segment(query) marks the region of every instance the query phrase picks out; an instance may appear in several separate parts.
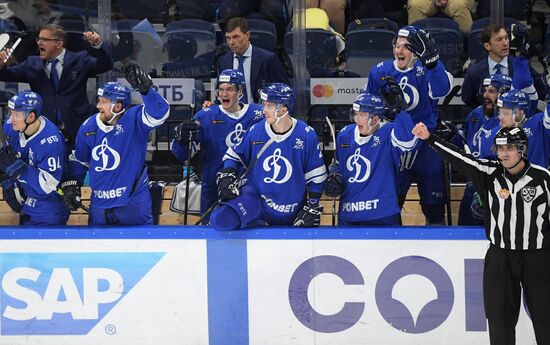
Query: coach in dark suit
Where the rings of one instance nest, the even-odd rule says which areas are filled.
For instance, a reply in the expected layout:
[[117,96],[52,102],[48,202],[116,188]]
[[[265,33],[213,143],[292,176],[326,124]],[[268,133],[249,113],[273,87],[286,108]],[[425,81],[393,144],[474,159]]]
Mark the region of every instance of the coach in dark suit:
[[246,83],[246,94],[240,101],[244,103],[248,103],[257,102],[259,98],[258,91],[265,83],[279,82],[290,84],[288,77],[277,55],[269,51],[252,46],[250,42],[250,34],[246,19],[238,17],[229,20],[226,25],[225,30],[225,35],[227,43],[231,51],[223,55],[217,61],[218,73],[225,69],[235,69],[240,71],[244,74]]
[[4,49],[0,54],[0,81],[29,83],[32,90],[40,94],[43,99],[43,114],[63,130],[66,138],[69,142],[69,147],[73,147],[77,131],[84,120],[96,111],[95,107],[89,102],[86,92],[87,79],[97,74],[109,71],[113,67],[113,62],[110,49],[107,44],[103,44],[99,33],[89,31],[84,33],[84,37],[96,49],[91,49],[92,55],[86,51],[72,52],[65,49],[67,36],[62,27],[54,24],[49,24],[41,28],[37,40],[40,56],[30,56],[24,61],[15,65],[6,66],[3,62],[7,53]]
[[[474,107],[480,106],[480,100],[478,96],[479,89],[482,82],[487,76],[499,73],[513,77],[513,61],[515,57],[510,56],[510,41],[505,27],[501,25],[495,25],[491,24],[485,28],[481,35],[481,40],[485,49],[487,50],[488,56],[469,67],[462,85],[462,101],[469,106]],[[543,100],[546,96],[546,90],[544,85],[541,85],[536,78],[534,84],[539,97]]]

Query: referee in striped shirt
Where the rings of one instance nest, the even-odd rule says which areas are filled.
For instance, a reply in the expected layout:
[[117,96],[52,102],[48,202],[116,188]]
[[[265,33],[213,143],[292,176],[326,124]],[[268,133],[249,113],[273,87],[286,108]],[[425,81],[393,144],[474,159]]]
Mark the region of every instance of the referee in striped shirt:
[[485,259],[483,279],[484,305],[489,327],[490,345],[515,344],[515,328],[519,314],[521,302],[521,288],[523,290],[534,328],[537,344],[550,345],[550,172],[545,168],[530,164],[525,158],[528,142],[527,136],[521,127],[501,128],[495,138],[493,147],[499,161],[479,160],[468,154],[432,135],[423,123],[418,123],[413,130],[413,134],[424,140],[442,156],[467,176],[472,178],[477,193],[482,197],[486,235],[490,243]]

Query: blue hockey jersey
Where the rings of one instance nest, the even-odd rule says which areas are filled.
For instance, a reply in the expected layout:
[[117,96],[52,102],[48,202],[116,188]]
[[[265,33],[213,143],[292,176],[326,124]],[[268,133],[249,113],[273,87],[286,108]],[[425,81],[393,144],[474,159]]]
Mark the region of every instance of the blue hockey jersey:
[[351,124],[343,128],[338,135],[336,153],[338,161],[337,170],[342,176],[344,184],[344,191],[340,198],[339,219],[348,222],[359,222],[391,216],[400,213],[397,192],[397,174],[400,163],[400,157],[403,152],[415,149],[417,140],[412,133],[413,124],[410,115],[406,112],[402,112],[397,115],[395,122],[382,123],[380,128],[373,134],[366,137],[362,137],[356,124]]
[[30,216],[45,216],[62,212],[68,212],[64,206],[62,198],[57,192],[57,187],[63,176],[65,168],[66,147],[64,138],[56,126],[45,117],[41,116],[36,120],[41,122],[37,132],[27,139],[23,133],[12,129],[11,118],[6,121],[3,128],[9,145],[17,152],[17,156],[27,164],[17,179],[27,197],[21,212]]
[[224,168],[232,167],[238,169],[249,166],[256,158],[260,150],[268,143],[270,144],[257,160],[248,176],[247,183],[253,184],[262,199],[268,223],[273,224],[288,224],[292,222],[297,214],[301,210],[306,199],[306,188],[311,193],[322,193],[323,183],[326,178],[326,170],[316,132],[304,122],[293,118],[293,126],[287,133],[280,135],[273,132],[270,125],[264,120],[251,127],[241,142],[233,147],[229,148],[224,158]]
[[414,123],[423,122],[430,130],[436,127],[439,120],[439,114],[436,108],[439,98],[446,96],[450,91],[453,84],[453,76],[445,70],[444,65],[440,60],[432,70],[428,70],[418,61],[410,68],[404,71],[399,70],[395,65],[395,60],[381,62],[370,70],[367,84],[365,87],[369,92],[380,95],[379,90],[387,84],[382,78],[388,76],[392,76],[400,85],[404,93],[405,99],[408,105],[407,111],[411,116]]
[[[527,158],[530,163],[544,167],[548,167],[550,156],[550,117],[548,113],[549,104],[544,112],[537,113],[525,121],[523,128],[529,140],[528,147]],[[495,155],[491,150],[496,134],[500,130],[500,126],[499,126],[492,129],[489,135],[482,137],[482,149],[480,158],[491,159],[496,159]]]
[[126,205],[132,192],[139,185],[148,181],[145,160],[148,136],[150,131],[161,124],[169,117],[169,105],[166,100],[151,88],[147,95],[142,96],[144,104],[128,108],[122,115],[114,126],[104,124],[100,119],[99,112],[88,118],[81,126],[77,135],[75,149],[69,158],[69,178],[82,181],[87,169],[90,175],[90,185],[92,190],[91,203],[93,207],[102,208],[112,208]]
[[[195,146],[200,145],[201,154],[200,158],[202,187],[202,193],[205,198],[201,203],[201,208],[207,208],[217,200],[216,183],[216,174],[223,169],[223,157],[228,148],[240,142],[244,136],[246,130],[256,123],[263,119],[262,107],[256,104],[245,104],[241,110],[235,113],[229,113],[223,109],[220,105],[215,105],[199,111],[193,118],[200,123],[201,128],[198,141]],[[187,159],[189,147],[172,140],[171,145],[171,151],[182,162]]]

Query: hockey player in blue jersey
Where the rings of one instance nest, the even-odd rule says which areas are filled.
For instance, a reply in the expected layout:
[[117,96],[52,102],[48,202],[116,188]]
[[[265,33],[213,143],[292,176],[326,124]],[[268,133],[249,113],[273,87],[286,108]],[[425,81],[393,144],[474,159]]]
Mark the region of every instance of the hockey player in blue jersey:
[[[221,104],[204,108],[195,115],[193,120],[183,122],[175,129],[175,137],[171,142],[171,152],[183,163],[188,157],[190,133],[195,133],[190,136],[195,139],[193,143],[193,148],[200,147],[201,178],[202,182],[201,193],[201,213],[205,212],[218,198],[216,186],[216,174],[223,169],[223,156],[228,148],[240,142],[248,128],[263,119],[262,107],[256,104],[244,104],[239,102],[246,89],[244,75],[236,70],[226,69],[218,76],[216,84],[217,94]],[[207,224],[208,217],[204,220]],[[195,149],[191,154],[195,154]]]
[[65,140],[56,126],[42,115],[42,99],[37,93],[30,91],[23,91],[9,100],[8,107],[12,114],[3,126],[8,145],[0,149],[0,168],[6,175],[2,183],[4,198],[13,210],[20,213],[20,224],[27,225],[65,225],[69,217],[69,211],[64,207],[62,198],[57,192],[58,185],[62,178],[65,165]]
[[400,211],[397,192],[397,174],[400,163],[400,157],[403,152],[413,150],[417,140],[412,134],[413,124],[410,116],[406,111],[401,111],[401,107],[406,107],[400,87],[394,81],[388,84],[393,101],[388,104],[392,114],[395,118],[395,122],[382,121],[385,108],[383,100],[379,96],[368,93],[360,94],[352,106],[354,123],[343,128],[338,135],[336,152],[337,158],[336,171],[330,171],[329,176],[325,184],[325,194],[334,197],[340,196],[338,219],[338,225],[366,225],[370,226],[393,225],[397,226],[401,224]]
[[[471,154],[477,158],[480,156],[480,146],[482,141],[482,137],[490,135],[492,129],[499,126],[499,121],[498,112],[496,104],[499,96],[510,90],[512,85],[512,79],[506,75],[500,74],[494,74],[484,79],[479,91],[482,96],[483,103],[472,111],[467,117],[458,135],[453,142],[457,147],[463,147],[466,152]],[[475,193],[472,182],[468,181],[460,204],[458,220],[458,225],[483,225],[483,219],[472,212],[472,199]]]
[[79,129],[74,150],[69,159],[68,179],[62,183],[65,205],[71,210],[77,209],[80,205],[81,192],[80,187],[87,170],[90,174],[91,204],[88,222],[91,225],[135,225],[152,224],[152,213],[147,168],[144,163],[148,136],[150,131],[164,122],[169,114],[169,103],[153,89],[151,78],[136,65],[130,64],[126,69],[126,78],[132,87],[141,93],[144,104],[131,107],[131,91],[121,83],[109,82],[98,89],[98,112],[86,120]]
[[530,99],[524,92],[517,90],[510,90],[499,97],[497,104],[499,108],[499,126],[492,129],[490,133],[482,138],[480,158],[491,159],[495,157],[490,148],[489,141],[493,141],[496,134],[500,128],[519,127],[523,128],[528,137],[529,143],[529,147],[527,153],[527,159],[533,164],[546,167],[550,158],[550,118],[547,106],[544,112],[540,112],[528,118],[527,114],[530,108]]
[[[490,144],[488,140],[482,140],[482,138],[490,136],[493,129],[499,127],[499,119],[497,105],[498,97],[513,88],[523,91],[529,95],[530,103],[528,116],[531,116],[536,109],[538,101],[536,91],[533,85],[533,80],[529,70],[528,62],[524,57],[514,59],[514,69],[516,72],[513,79],[503,74],[493,74],[484,79],[479,91],[480,95],[483,100],[483,104],[472,111],[467,117],[462,128],[453,143],[459,147],[464,147],[467,152],[472,154],[476,158],[480,157],[481,147],[482,142]],[[468,180],[460,206],[458,221],[458,225],[483,225],[483,219],[475,215],[471,210],[472,200],[475,192],[472,182]]]
[[[292,225],[302,227],[319,226],[322,210],[319,201],[326,176],[326,169],[315,131],[303,122],[289,116],[296,100],[293,91],[287,84],[273,83],[264,87],[259,95],[263,102],[265,119],[250,128],[240,143],[228,149],[224,159],[224,168],[218,175],[217,181],[219,198],[223,201],[212,213],[210,220],[213,227],[218,230],[228,230],[258,225]],[[247,181],[243,187],[239,188],[238,171],[245,167]]]
[[[413,26],[406,26],[399,30],[394,43],[394,53],[395,59],[380,63],[371,70],[366,88],[368,92],[379,95],[379,90],[385,86],[384,77],[390,76],[397,80],[404,93],[408,106],[406,110],[411,116],[414,123],[422,122],[426,124],[431,132],[435,131],[436,127],[439,122],[439,114],[436,108],[439,99],[447,95],[453,84],[453,77],[445,70],[445,66],[439,59],[439,53],[433,39],[423,30]],[[435,152],[422,143],[419,143],[418,151],[403,155],[398,180],[400,203],[404,203],[405,197],[412,181],[416,180],[418,184],[421,205],[428,224],[442,224],[444,220],[445,187],[443,161]]]

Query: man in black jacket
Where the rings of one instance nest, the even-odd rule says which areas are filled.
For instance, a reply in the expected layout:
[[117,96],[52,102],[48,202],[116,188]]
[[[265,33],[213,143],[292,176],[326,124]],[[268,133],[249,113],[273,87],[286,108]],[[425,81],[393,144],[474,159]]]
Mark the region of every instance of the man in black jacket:
[[537,165],[531,165],[525,158],[528,142],[527,136],[523,129],[518,127],[502,128],[495,137],[493,148],[499,161],[478,160],[436,137],[431,135],[423,123],[418,123],[413,130],[413,134],[424,140],[447,160],[472,179],[477,193],[481,196],[484,212],[486,235],[490,243],[485,259],[483,279],[484,301],[486,316],[488,320],[490,340],[491,345],[515,344],[515,326],[518,320],[521,302],[521,290],[523,290],[534,328],[537,344],[550,344],[550,297],[550,171]]

